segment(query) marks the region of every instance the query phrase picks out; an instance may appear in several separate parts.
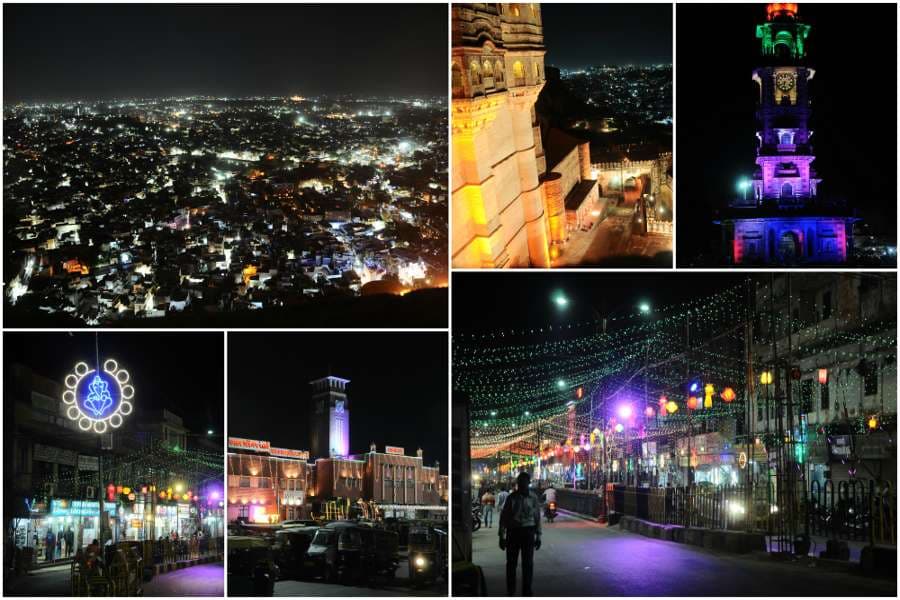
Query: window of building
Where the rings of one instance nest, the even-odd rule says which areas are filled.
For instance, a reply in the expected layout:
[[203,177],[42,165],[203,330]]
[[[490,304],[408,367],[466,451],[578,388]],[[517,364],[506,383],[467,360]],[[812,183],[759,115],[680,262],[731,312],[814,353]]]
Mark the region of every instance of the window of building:
[[830,406],[829,384],[822,384],[820,394],[820,405],[822,410],[829,410]]
[[780,136],[780,143],[783,144],[788,145],[793,143],[793,134],[789,132],[782,132]]
[[806,379],[801,382],[800,396],[801,402],[801,413],[808,413],[812,411],[813,391],[813,385],[814,383],[812,379]]
[[479,61],[475,60],[470,63],[470,76],[472,85],[480,85],[481,81],[480,67],[478,62]]
[[763,414],[763,410],[764,404],[762,400],[757,400],[757,421],[762,421],[764,416]]
[[250,486],[250,477],[245,476],[241,476],[240,479],[239,483],[239,487],[244,488],[249,488]]
[[524,85],[525,73],[525,69],[523,64],[519,61],[515,61],[513,65],[513,74],[517,85]]
[[249,506],[247,505],[242,504],[238,506],[238,511],[239,517],[245,518],[249,518]]
[[503,81],[504,77],[504,72],[502,64],[498,59],[494,66],[494,74],[498,81]]
[[793,192],[792,185],[786,182],[782,185],[781,194],[781,198],[789,198],[793,197]]
[[516,17],[520,16],[520,9],[519,4],[509,4],[509,10],[512,15]]
[[488,60],[484,60],[482,65],[484,77],[493,77],[493,70],[492,63]]
[[878,394],[878,371],[873,365],[864,373],[864,395],[869,396]]
[[831,291],[829,290],[822,293],[822,319],[825,320],[830,318],[832,314],[832,298]]

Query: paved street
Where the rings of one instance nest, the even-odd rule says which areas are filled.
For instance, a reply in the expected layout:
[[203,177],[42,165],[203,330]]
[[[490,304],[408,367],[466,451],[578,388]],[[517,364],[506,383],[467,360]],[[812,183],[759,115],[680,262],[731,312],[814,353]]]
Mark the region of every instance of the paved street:
[[447,584],[442,578],[437,585],[433,585],[426,588],[412,588],[408,583],[408,565],[405,555],[393,581],[385,581],[379,585],[373,587],[353,586],[326,583],[320,580],[312,581],[282,580],[276,583],[274,595],[279,596],[323,596],[332,597],[395,596],[447,596]]
[[[165,597],[170,596],[224,596],[224,572],[223,563],[211,563],[178,570],[156,576],[148,583],[144,583],[144,595]],[[71,592],[70,583],[70,565],[36,570],[29,575],[16,578],[5,583],[4,596],[69,596]]]
[[[728,595],[751,596],[896,596],[896,582],[869,579],[860,576],[829,572],[824,569],[777,563],[766,557],[717,554],[692,546],[652,539],[561,514],[554,524],[544,523],[543,546],[535,555],[534,595],[542,596],[713,596]],[[505,595],[505,553],[498,549],[496,525],[493,529],[481,529],[473,535],[474,562],[483,568],[489,595]]]

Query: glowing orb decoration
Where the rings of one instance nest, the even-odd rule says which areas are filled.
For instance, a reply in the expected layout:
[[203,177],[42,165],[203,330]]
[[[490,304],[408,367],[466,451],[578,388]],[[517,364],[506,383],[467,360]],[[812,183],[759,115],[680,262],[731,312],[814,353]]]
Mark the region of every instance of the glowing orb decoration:
[[110,358],[103,363],[102,371],[92,368],[85,362],[79,362],[64,380],[66,390],[62,393],[62,399],[66,407],[66,416],[76,422],[81,430],[103,434],[111,428],[118,428],[124,421],[124,417],[130,414],[133,410],[134,387],[129,383],[130,377],[128,371],[119,367],[118,363]]

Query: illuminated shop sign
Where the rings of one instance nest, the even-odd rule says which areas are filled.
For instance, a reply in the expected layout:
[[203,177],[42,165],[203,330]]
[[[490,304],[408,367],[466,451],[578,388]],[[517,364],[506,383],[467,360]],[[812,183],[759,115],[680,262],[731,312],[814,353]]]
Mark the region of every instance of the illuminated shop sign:
[[385,454],[398,455],[402,456],[405,455],[404,448],[391,446],[385,446]]
[[93,431],[99,434],[105,433],[109,428],[117,428],[122,425],[125,416],[129,415],[133,410],[134,387],[129,384],[130,376],[126,369],[121,369],[115,360],[109,359],[103,363],[103,370],[93,369],[85,362],[78,362],[71,373],[66,376],[64,381],[66,389],[61,396],[66,408],[66,416],[77,423],[82,431]]
[[245,439],[246,438],[228,437],[228,447],[236,449],[253,451],[268,454],[272,456],[304,460],[308,460],[310,452],[291,449],[271,447],[270,441]]
[[[52,499],[50,506],[50,515],[54,517],[64,517],[68,516],[81,517],[95,517],[99,516],[99,501],[76,500]],[[115,513],[115,504],[108,504],[104,507],[107,512]]]

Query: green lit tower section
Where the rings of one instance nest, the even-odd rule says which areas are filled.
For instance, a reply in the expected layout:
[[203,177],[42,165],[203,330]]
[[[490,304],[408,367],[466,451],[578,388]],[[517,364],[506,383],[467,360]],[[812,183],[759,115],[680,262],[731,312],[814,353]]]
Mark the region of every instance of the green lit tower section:
[[846,262],[851,238],[853,219],[840,207],[819,197],[820,181],[813,166],[815,160],[812,143],[813,132],[810,128],[810,99],[809,86],[816,72],[806,62],[806,44],[811,26],[799,20],[795,3],[767,4],[766,21],[756,26],[756,37],[760,43],[760,65],[751,74],[757,85],[757,153],[753,178],[740,195],[732,200],[722,217],[724,251],[731,264],[837,264]]

